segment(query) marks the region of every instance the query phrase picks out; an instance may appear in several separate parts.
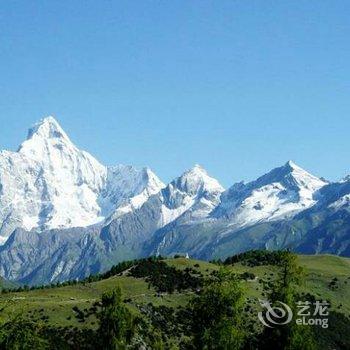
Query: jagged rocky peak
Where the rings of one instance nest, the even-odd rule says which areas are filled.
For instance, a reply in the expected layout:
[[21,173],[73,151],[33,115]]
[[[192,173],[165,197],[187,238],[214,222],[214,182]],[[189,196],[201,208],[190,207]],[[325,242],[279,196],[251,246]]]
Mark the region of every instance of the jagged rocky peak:
[[64,184],[70,179],[77,184],[84,183],[94,191],[100,189],[107,174],[107,169],[92,156],[88,153],[77,148],[70,140],[65,132],[54,117],[50,116],[43,119],[39,122],[29,129],[27,140],[22,143],[18,152],[22,155],[41,164],[47,175],[51,174],[51,179],[53,184]]
[[18,150],[19,153],[25,156],[36,160],[40,162],[57,162],[60,160],[68,160],[68,158],[77,157],[80,159],[84,158],[97,167],[101,166],[97,160],[87,153],[78,149],[71,141],[65,132],[54,117],[50,116],[43,119],[39,122],[29,129],[27,138],[20,146]]
[[328,182],[313,175],[301,168],[292,161],[289,161],[281,166],[274,169],[257,179],[246,184],[242,182],[234,185],[227,191],[230,196],[237,197],[238,193],[248,195],[252,192],[259,189],[272,187],[279,188],[282,190],[288,190],[297,192],[303,197],[307,197],[312,198],[313,194],[328,183]]
[[314,191],[324,186],[327,182],[309,173],[300,167],[290,160],[282,166],[274,169],[269,172],[256,180],[249,184],[255,187],[260,186],[264,186],[273,183],[280,183],[284,186],[288,188],[292,188],[297,190],[303,188]]
[[171,184],[178,189],[184,192],[186,192],[192,195],[196,194],[200,192],[219,192],[219,193],[224,191],[224,189],[216,179],[208,175],[207,171],[197,163],[194,167],[184,172],[181,176],[174,180]]
[[102,194],[104,204],[102,205],[109,207],[121,207],[114,213],[112,212],[112,218],[119,216],[119,215],[140,207],[148,198],[150,196],[159,192],[165,186],[161,180],[150,169],[146,167],[139,169],[135,167],[127,165],[118,165],[116,166],[108,167],[107,184]]
[[316,195],[321,188],[328,184],[327,182],[309,173],[291,161],[280,167],[274,169],[252,182],[235,184],[224,193],[221,198],[222,202],[216,211],[216,215],[222,215],[232,217],[240,225],[250,224],[262,220],[272,220],[283,217],[289,217],[315,204],[317,200]]
[[53,116],[49,116],[42,119],[32,127],[28,130],[28,134],[27,139],[31,139],[37,137],[49,139],[47,138],[62,138],[68,140],[69,140],[68,136],[67,135]]
[[143,180],[148,183],[149,187],[150,190],[154,193],[158,192],[161,189],[165,187],[165,185],[152,170],[148,167],[145,167],[141,169]]
[[349,174],[345,176],[339,181],[341,183],[350,182],[350,175]]
[[133,166],[127,165],[118,165],[114,166],[108,167],[108,182],[111,189],[116,186],[120,188],[124,193],[133,193],[133,195],[140,193],[145,189],[149,194],[153,194],[159,192],[165,185],[150,168],[144,167],[140,169]]
[[302,168],[297,165],[292,161],[288,161],[285,165],[285,167],[289,170],[293,177],[296,181],[298,185],[303,186],[310,189],[316,190],[329,183],[325,179],[317,177],[311,174]]
[[206,218],[212,210],[219,202],[221,194],[224,190],[217,180],[209,176],[205,169],[198,165],[195,165],[194,167],[186,171],[179,177],[174,180],[162,190],[159,196],[162,202],[161,211],[161,222],[163,226],[180,218],[187,214],[186,219],[190,220],[193,218]]

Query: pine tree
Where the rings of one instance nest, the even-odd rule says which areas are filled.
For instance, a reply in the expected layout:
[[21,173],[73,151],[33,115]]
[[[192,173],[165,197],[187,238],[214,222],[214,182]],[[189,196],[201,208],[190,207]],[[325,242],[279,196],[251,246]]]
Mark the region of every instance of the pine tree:
[[272,343],[277,348],[283,350],[314,350],[316,347],[312,329],[308,326],[297,325],[295,322],[295,316],[297,313],[296,302],[297,304],[297,287],[304,282],[304,269],[298,265],[296,255],[288,251],[281,252],[281,259],[279,263],[280,270],[278,275],[272,286],[269,295],[270,304],[279,306],[278,303],[282,302],[288,305],[291,309],[293,313],[293,319],[287,324],[265,329],[262,335],[262,348],[270,349]]
[[194,298],[191,303],[192,318],[192,327],[194,335],[193,344],[195,349],[216,349],[220,350],[239,349],[243,347],[245,336],[245,332],[242,325],[242,318],[244,295],[241,284],[233,274],[223,269],[221,269],[217,275],[215,280],[206,285],[200,295]]
[[132,315],[125,305],[123,304],[121,290],[119,287],[112,291],[104,293],[102,296],[102,307],[99,316],[99,325],[98,334],[100,338],[101,347],[106,350],[118,350],[125,349],[127,344],[129,344],[134,333],[134,319]]

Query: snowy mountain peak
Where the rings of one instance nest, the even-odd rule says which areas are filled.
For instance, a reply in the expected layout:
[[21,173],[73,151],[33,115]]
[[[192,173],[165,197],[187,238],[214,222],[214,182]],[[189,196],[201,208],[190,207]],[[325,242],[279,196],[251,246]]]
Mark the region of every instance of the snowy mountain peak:
[[319,179],[299,166],[295,163],[293,161],[289,160],[285,165],[280,168],[282,168],[288,173],[293,173],[294,176],[302,176],[310,178]]
[[280,167],[274,169],[256,180],[246,184],[240,183],[234,185],[222,195],[222,201],[215,215],[223,215],[234,218],[235,224],[242,226],[263,220],[272,220],[290,217],[303,210],[315,204],[317,200],[317,192],[328,183],[309,173],[295,164],[294,162],[290,161]]
[[84,227],[101,222],[118,210],[119,205],[131,209],[139,207],[152,195],[160,191],[165,186],[150,169],[146,168],[140,170],[129,166],[107,167],[101,164],[88,153],[77,148],[53,117],[48,117],[43,119],[29,130],[27,140],[23,142],[17,152],[0,152],[0,208],[0,238],[9,236],[16,228],[44,230],[49,229],[77,227]]
[[199,164],[195,164],[193,167],[186,171],[189,172],[201,172],[207,174],[207,171]]
[[293,162],[289,160],[284,166],[279,167],[272,170],[268,173],[262,176],[255,181],[252,182],[246,185],[252,188],[265,186],[269,184],[276,183],[280,183],[285,187],[299,191],[301,188],[305,188],[313,192],[325,185],[327,182],[311,174],[300,167]]
[[49,116],[45,118],[44,118],[37,123],[31,128],[29,129],[27,139],[31,139],[35,137],[39,137],[48,139],[51,138],[62,138],[68,140],[69,140],[68,136],[67,135],[53,116]]
[[116,165],[118,166],[108,167],[108,177],[107,175],[108,189],[112,192],[114,196],[118,195],[118,198],[123,200],[132,198],[141,194],[145,194],[145,198],[151,195],[158,193],[161,189],[165,187],[164,183],[153,173],[151,169],[147,167],[140,169],[135,168],[137,167],[122,165]]
[[161,189],[165,187],[165,185],[151,169],[147,167],[144,167],[142,170],[147,183],[148,183],[148,188],[153,192],[151,193],[156,193]]
[[160,222],[162,226],[179,219],[188,222],[192,220],[199,220],[207,218],[212,211],[219,203],[221,194],[224,190],[217,180],[209,176],[205,169],[199,165],[195,165],[194,167],[186,171],[179,177],[174,180],[160,192],[160,198],[163,204],[161,208],[161,218]]
[[184,192],[186,192],[192,195],[196,194],[200,192],[222,192],[225,190],[216,179],[208,175],[207,171],[197,163],[194,167],[184,172],[181,176],[174,180],[172,184],[179,189]]
[[102,211],[108,218],[108,222],[136,209],[140,208],[148,199],[151,196],[161,191],[165,186],[163,183],[149,168],[145,167],[141,169],[138,169],[132,166],[119,165],[111,167],[108,167],[107,178],[107,182],[104,190],[102,191],[100,200]]
[[350,182],[350,175],[347,175],[341,179],[340,182],[340,183],[349,182]]
[[[63,158],[72,158],[72,153],[76,154],[79,159],[82,153],[83,152],[76,148],[58,122],[51,115],[41,120],[29,129],[27,139],[19,146],[18,152],[25,156],[36,160],[40,162],[56,161]],[[97,162],[94,158],[91,162]],[[91,156],[86,154],[88,157],[92,158]]]
[[300,168],[291,160],[290,160],[286,162],[285,166],[288,167],[293,168],[291,169],[296,168]]

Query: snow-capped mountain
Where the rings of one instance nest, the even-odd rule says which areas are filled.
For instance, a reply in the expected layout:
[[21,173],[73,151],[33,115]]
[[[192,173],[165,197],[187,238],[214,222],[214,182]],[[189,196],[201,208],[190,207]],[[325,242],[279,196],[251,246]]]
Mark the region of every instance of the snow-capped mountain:
[[[177,251],[188,251],[190,255],[208,259],[226,255],[227,244],[232,254],[240,252],[247,249],[262,248],[267,241],[273,237],[273,233],[269,231],[263,238],[257,236],[251,237],[243,231],[261,224],[278,223],[290,220],[298,214],[318,204],[321,198],[321,190],[329,184],[327,182],[312,175],[296,165],[291,160],[284,165],[274,169],[256,180],[246,184],[240,183],[234,185],[222,194],[211,208],[207,215],[203,215],[204,220],[198,221],[189,219],[187,216],[185,220],[178,219],[171,225],[157,231],[152,242],[150,253],[157,253],[163,255],[167,255]],[[256,231],[262,233],[265,228]],[[283,242],[290,244],[287,239]],[[289,237],[294,237],[292,232]]]
[[[179,220],[198,220],[206,218],[219,202],[223,188],[216,180],[210,177],[204,169],[199,166],[195,166],[173,181],[163,189],[154,194],[150,194],[145,201],[146,191],[141,191],[139,195],[126,200],[119,203],[119,207],[101,224],[79,229],[75,228],[38,232],[34,230],[30,232],[26,232],[20,229],[14,232],[4,246],[0,248],[0,273],[10,279],[32,284],[80,277],[106,269],[116,262],[125,259],[135,258],[146,255],[145,248],[151,241],[154,234],[159,230]],[[121,196],[122,188],[127,192],[129,182],[132,178],[129,171],[129,177],[122,176],[119,180],[111,182],[118,187],[110,186],[111,192],[103,192],[102,199],[115,203]],[[160,185],[152,173],[145,169],[143,174],[150,184],[154,184],[156,188]],[[110,193],[119,194],[115,199]]]
[[173,181],[165,188],[159,194],[162,204],[161,209],[161,218],[162,222],[161,226],[164,226],[186,213],[187,215],[198,219],[207,217],[211,212],[220,203],[220,196],[224,189],[217,180],[209,176],[205,169],[198,165],[195,165],[192,169],[188,170],[179,177]]
[[129,166],[105,167],[88,153],[80,150],[72,143],[67,135],[53,117],[47,117],[41,121],[29,130],[27,140],[22,143],[17,152],[0,151],[0,235],[2,242],[17,228],[22,228],[28,231],[34,229],[43,230],[61,228],[84,227],[101,222],[107,217],[112,215],[121,206],[139,207],[151,195],[158,192],[165,185],[147,168],[139,170]]
[[273,249],[288,248],[307,253],[319,253],[324,252],[350,256],[350,179],[346,178],[338,182],[330,183],[309,173],[290,161],[249,183],[238,183],[226,190],[198,164],[165,186],[149,168],[137,169],[131,166],[120,165],[111,167],[104,166],[89,154],[80,150],[73,144],[54,118],[48,116],[29,130],[28,136],[16,152],[0,151],[0,238],[4,244],[0,247],[0,276],[29,284],[44,283],[82,277],[105,270],[119,261],[147,256],[151,254],[173,254],[179,252],[188,252],[191,256],[204,259],[221,258],[250,249]]
[[310,174],[289,160],[285,165],[274,169],[256,180],[246,184],[242,183],[235,184],[224,193],[221,199],[221,203],[217,209],[216,215],[229,217],[236,224],[240,226],[250,225],[260,221],[267,221],[285,219],[292,217],[297,213],[312,206],[317,202],[319,190],[327,184],[327,182]]
[[118,217],[141,207],[147,200],[151,196],[159,192],[165,186],[153,172],[148,168],[137,169],[133,166],[117,165],[119,166],[107,167],[107,179],[106,184],[102,192],[101,192],[99,200],[102,208],[102,212],[106,213],[107,219],[110,221]]

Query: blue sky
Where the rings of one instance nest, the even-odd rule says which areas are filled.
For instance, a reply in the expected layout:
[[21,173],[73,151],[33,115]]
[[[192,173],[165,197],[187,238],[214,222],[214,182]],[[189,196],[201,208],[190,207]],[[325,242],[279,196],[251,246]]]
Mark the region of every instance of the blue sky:
[[350,172],[350,20],[350,1],[289,0],[169,1],[17,1],[3,1],[0,10],[0,149],[15,149],[24,138],[28,127],[44,116],[53,114],[77,145],[87,150],[105,164],[127,163],[139,166],[148,165],[166,182],[198,162],[226,186],[243,179],[249,180],[290,159],[317,175],[336,180]]

